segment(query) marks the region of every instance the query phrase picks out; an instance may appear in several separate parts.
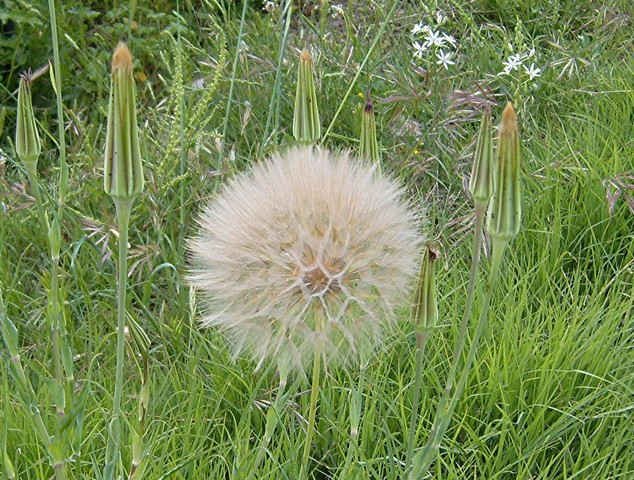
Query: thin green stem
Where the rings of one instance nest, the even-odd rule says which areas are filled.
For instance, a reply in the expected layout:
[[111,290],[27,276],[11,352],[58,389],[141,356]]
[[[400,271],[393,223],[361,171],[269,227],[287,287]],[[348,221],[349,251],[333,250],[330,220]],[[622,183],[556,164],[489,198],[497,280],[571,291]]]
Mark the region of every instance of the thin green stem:
[[17,390],[30,416],[36,434],[50,457],[51,466],[55,469],[56,478],[59,480],[66,480],[65,464],[63,453],[56,442],[56,439],[50,435],[41,415],[37,402],[37,398],[32,384],[26,374],[22,364],[18,349],[18,334],[15,326],[8,317],[2,296],[2,292],[0,290],[0,331],[9,355],[14,378],[18,386]]
[[62,95],[62,82],[61,63],[59,49],[58,32],[56,16],[55,0],[48,0],[52,42],[53,46],[54,68],[54,73],[56,97],[58,131],[59,163],[60,171],[58,191],[58,208],[61,214],[61,209],[64,202],[68,183],[68,169],[66,158],[64,123]]
[[450,394],[454,384],[458,367],[465,345],[468,334],[469,321],[473,314],[473,307],[482,247],[483,229],[486,210],[486,205],[476,205],[475,212],[475,228],[473,237],[472,256],[467,295],[464,311],[459,330],[458,338],[454,348],[452,359],[452,364],[445,388],[445,394]]
[[282,72],[282,65],[290,26],[290,22],[292,14],[292,0],[287,0],[281,15],[285,18],[284,28],[279,47],[278,60],[273,89],[269,105],[266,123],[264,131],[264,137],[260,147],[260,156],[262,153],[262,148],[266,143],[268,139],[271,123],[274,122],[273,131],[277,130],[279,126],[279,101],[281,88]]
[[58,29],[55,0],[49,0],[48,4],[53,50],[53,75],[55,86],[58,135],[57,141],[59,150],[59,181],[57,193],[57,210],[54,220],[48,229],[48,236],[51,255],[51,283],[49,291],[49,326],[51,330],[53,357],[56,384],[55,401],[57,413],[57,421],[54,450],[56,456],[62,458],[55,458],[53,466],[57,480],[66,479],[63,438],[62,434],[65,417],[66,402],[70,399],[72,392],[72,356],[68,345],[61,305],[61,298],[59,284],[59,255],[61,232],[61,222],[68,184],[68,167],[66,159],[65,130],[62,89],[62,76]]
[[312,444],[312,439],[315,429],[316,413],[319,394],[319,390],[321,373],[321,352],[319,348],[316,348],[314,354],[312,372],[312,378],[309,411],[309,415],[306,436],[304,446],[299,478],[301,480],[308,477],[308,465],[310,456],[310,452]]
[[117,336],[115,382],[115,388],[113,402],[112,418],[110,424],[110,433],[106,453],[106,464],[103,477],[107,480],[112,480],[115,476],[121,456],[122,418],[121,403],[123,387],[123,379],[125,348],[126,310],[127,268],[128,238],[128,229],[132,200],[115,198],[115,203],[119,232],[119,249],[117,295]]
[[222,146],[218,152],[218,167],[220,168],[224,152],[224,147],[226,142],[229,119],[233,97],[234,87],[237,69],[238,61],[240,54],[245,22],[246,13],[248,5],[248,0],[244,0],[238,34],[234,59],[233,64],[228,97],[226,107],[223,125],[222,142]]

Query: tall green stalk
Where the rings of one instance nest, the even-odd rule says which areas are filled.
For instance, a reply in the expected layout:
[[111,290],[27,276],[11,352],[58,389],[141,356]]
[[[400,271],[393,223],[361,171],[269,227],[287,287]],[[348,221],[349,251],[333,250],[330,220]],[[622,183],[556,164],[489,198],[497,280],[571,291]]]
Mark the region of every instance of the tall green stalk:
[[64,202],[68,184],[68,168],[66,160],[66,155],[64,125],[62,94],[62,84],[61,63],[59,50],[58,31],[56,16],[55,0],[48,0],[49,12],[54,63],[53,69],[54,77],[54,86],[56,97],[58,132],[59,164],[60,171],[59,175],[58,196],[58,205],[59,213],[61,213],[61,208]]
[[104,165],[104,191],[112,197],[115,206],[119,233],[119,247],[117,293],[117,332],[115,382],[112,413],[110,424],[104,471],[104,480],[112,480],[116,477],[121,458],[121,446],[123,433],[122,416],[123,377],[125,357],[126,310],[128,233],[131,209],[134,199],[143,191],[144,183],[136,114],[135,84],[133,74],[132,55],[125,44],[120,43],[115,50],[112,60],[112,77],[108,116]]
[[114,198],[119,232],[117,295],[117,332],[116,355],[115,384],[112,415],[110,426],[110,433],[111,441],[108,445],[109,449],[106,453],[106,467],[104,471],[104,478],[114,478],[117,466],[120,462],[121,456],[122,416],[121,403],[123,387],[123,379],[125,347],[126,312],[127,268],[128,240],[128,231],[132,200]]

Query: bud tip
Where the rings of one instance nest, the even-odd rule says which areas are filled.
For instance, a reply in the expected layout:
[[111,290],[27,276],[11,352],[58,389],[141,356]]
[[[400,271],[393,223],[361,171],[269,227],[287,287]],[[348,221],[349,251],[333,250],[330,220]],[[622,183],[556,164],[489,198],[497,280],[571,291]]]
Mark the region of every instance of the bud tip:
[[312,61],[312,57],[308,49],[304,48],[306,49],[303,49],[300,55],[300,60],[304,62],[310,62]]
[[121,69],[125,68],[130,69],[132,68],[132,56],[127,46],[124,42],[119,42],[113,54],[112,61],[112,70]]
[[508,102],[504,110],[502,115],[501,130],[504,132],[508,132],[512,130],[517,129],[517,116],[515,111],[511,103],[512,102]]

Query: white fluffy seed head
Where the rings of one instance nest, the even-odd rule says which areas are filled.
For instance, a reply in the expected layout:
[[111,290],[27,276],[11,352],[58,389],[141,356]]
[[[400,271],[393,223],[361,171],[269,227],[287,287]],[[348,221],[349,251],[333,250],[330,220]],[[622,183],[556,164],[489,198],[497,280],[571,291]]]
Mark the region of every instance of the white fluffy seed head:
[[200,215],[200,232],[189,243],[192,265],[189,277],[192,285],[204,293],[207,309],[202,326],[217,326],[229,336],[236,355],[247,350],[260,363],[266,358],[275,359],[282,370],[303,370],[317,349],[329,363],[350,360],[370,351],[380,339],[381,332],[394,318],[394,308],[407,297],[417,268],[419,247],[422,241],[417,218],[404,199],[402,188],[364,163],[354,163],[346,153],[334,154],[326,150],[301,147],[273,157],[232,180]]

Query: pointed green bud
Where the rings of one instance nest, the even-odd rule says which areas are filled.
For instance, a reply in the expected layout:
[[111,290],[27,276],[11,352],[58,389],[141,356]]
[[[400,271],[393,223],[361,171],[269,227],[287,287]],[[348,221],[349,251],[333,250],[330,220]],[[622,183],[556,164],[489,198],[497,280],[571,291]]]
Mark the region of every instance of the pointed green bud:
[[133,75],[132,56],[126,45],[120,42],[114,52],[112,60],[112,69],[104,164],[104,191],[115,198],[124,200],[131,199],[143,191],[144,182],[142,165],[140,152],[136,114],[135,85]]
[[3,299],[0,295],[0,332],[4,341],[5,346],[11,357],[18,357],[19,353],[18,346],[18,332],[15,325],[8,317]]
[[471,174],[469,184],[469,190],[474,201],[475,207],[483,213],[493,193],[494,188],[493,171],[493,151],[492,142],[491,119],[490,111],[486,110],[483,114],[476,143]]
[[365,105],[362,111],[360,140],[359,153],[360,158],[369,160],[374,164],[380,167],[380,155],[379,146],[377,138],[375,117],[373,104],[368,94]]
[[41,152],[41,144],[33,110],[30,85],[31,81],[29,74],[23,74],[20,79],[18,95],[17,119],[15,145],[17,156],[23,163],[31,179],[35,177],[37,173],[37,164],[38,158]]
[[487,232],[494,240],[507,242],[519,233],[521,218],[521,197],[519,175],[520,177],[520,150],[517,117],[513,107],[509,101],[504,109],[499,130],[499,137],[497,161],[494,178],[495,190],[489,206],[487,218]]
[[48,217],[46,217],[47,230],[51,258],[55,260],[55,261],[59,260],[61,248],[61,230],[59,222],[57,217],[53,217],[52,222],[49,222]]
[[307,143],[317,142],[321,135],[321,128],[314,82],[312,57],[308,50],[304,49],[300,54],[297,83],[293,124],[293,135],[298,142]]
[[440,255],[438,246],[434,243],[428,243],[424,248],[423,257],[421,263],[416,293],[412,320],[419,329],[432,327],[438,322],[438,311],[436,295],[435,278],[435,271],[434,264]]

